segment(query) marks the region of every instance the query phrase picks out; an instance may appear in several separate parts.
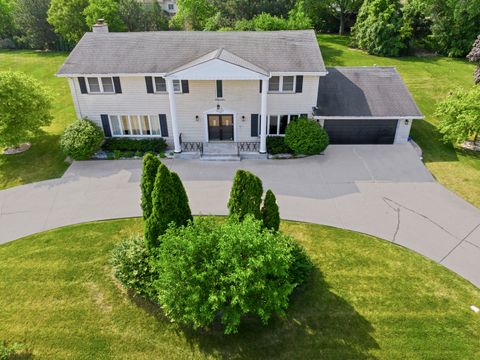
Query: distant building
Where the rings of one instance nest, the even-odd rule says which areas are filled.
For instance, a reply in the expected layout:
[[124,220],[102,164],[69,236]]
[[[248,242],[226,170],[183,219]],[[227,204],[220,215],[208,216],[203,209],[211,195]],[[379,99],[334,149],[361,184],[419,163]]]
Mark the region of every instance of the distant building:
[[167,14],[171,16],[175,15],[178,10],[177,3],[176,5],[176,0],[138,0],[146,4],[152,3],[156,1],[159,3],[162,8]]

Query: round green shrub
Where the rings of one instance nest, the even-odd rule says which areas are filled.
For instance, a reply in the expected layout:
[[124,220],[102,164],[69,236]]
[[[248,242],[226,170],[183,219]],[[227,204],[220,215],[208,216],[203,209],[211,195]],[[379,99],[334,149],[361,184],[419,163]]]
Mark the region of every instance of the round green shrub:
[[156,273],[150,265],[150,253],[145,245],[144,239],[139,236],[133,236],[126,239],[117,245],[112,252],[110,262],[114,270],[114,275],[125,288],[129,289],[142,296],[150,298],[154,297],[153,283],[156,277]]
[[264,230],[262,222],[249,215],[241,222],[232,218],[223,223],[207,218],[197,218],[187,226],[178,228],[171,226],[160,238],[161,242],[155,262],[158,279],[155,283],[155,289],[158,296],[156,300],[171,320],[197,328],[205,328],[212,324],[217,317],[221,319],[226,334],[236,332],[243,316],[248,315],[258,316],[265,325],[273,314],[284,315],[289,302],[289,296],[296,286],[290,279],[290,269],[294,260],[292,252],[292,239],[284,234]]
[[286,130],[285,139],[286,145],[290,147],[295,154],[308,155],[312,155],[319,154],[325,150],[329,144],[329,138],[327,132],[314,120],[303,118],[290,122]]
[[62,136],[60,142],[61,147],[66,155],[71,157],[76,160],[84,160],[88,159],[99,150],[104,138],[103,132],[101,128],[91,121],[86,119],[76,121],[67,127]]

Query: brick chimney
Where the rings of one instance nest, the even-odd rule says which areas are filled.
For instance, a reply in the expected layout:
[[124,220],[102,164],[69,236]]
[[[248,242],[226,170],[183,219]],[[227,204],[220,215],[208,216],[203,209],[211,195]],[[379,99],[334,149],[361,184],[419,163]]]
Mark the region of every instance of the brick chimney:
[[104,19],[98,19],[96,24],[92,26],[92,31],[95,33],[107,33],[109,32],[108,25],[105,21]]

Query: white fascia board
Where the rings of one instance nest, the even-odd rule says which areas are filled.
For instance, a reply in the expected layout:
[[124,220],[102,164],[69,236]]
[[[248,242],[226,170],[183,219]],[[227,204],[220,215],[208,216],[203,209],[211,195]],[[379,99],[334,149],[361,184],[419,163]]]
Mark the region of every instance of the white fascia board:
[[138,77],[151,76],[164,77],[166,73],[108,73],[106,74],[55,74],[56,77],[72,78],[77,77]]
[[224,61],[219,59],[207,61],[199,64],[176,72],[170,73],[165,76],[166,79],[179,80],[261,80],[268,79],[268,76],[252,70],[236,65]]
[[322,72],[304,72],[298,71],[296,72],[271,72],[271,76],[292,76],[296,75],[311,76],[326,76],[328,73],[328,71]]
[[319,116],[317,115],[313,117],[318,120],[354,120],[358,119],[361,120],[365,119],[378,120],[422,120],[426,118],[423,116]]

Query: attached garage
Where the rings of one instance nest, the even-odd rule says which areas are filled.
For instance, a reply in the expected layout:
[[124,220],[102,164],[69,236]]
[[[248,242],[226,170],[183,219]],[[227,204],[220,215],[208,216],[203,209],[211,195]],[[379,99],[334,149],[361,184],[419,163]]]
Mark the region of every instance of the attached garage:
[[330,144],[394,144],[398,120],[366,119],[345,119],[337,120],[324,120],[324,127],[330,138]]
[[327,68],[328,74],[320,78],[317,105],[314,109],[314,118],[322,124],[330,137],[330,143],[335,144],[403,144],[408,142],[412,121],[424,118],[396,69],[391,67],[337,67],[335,68]]

